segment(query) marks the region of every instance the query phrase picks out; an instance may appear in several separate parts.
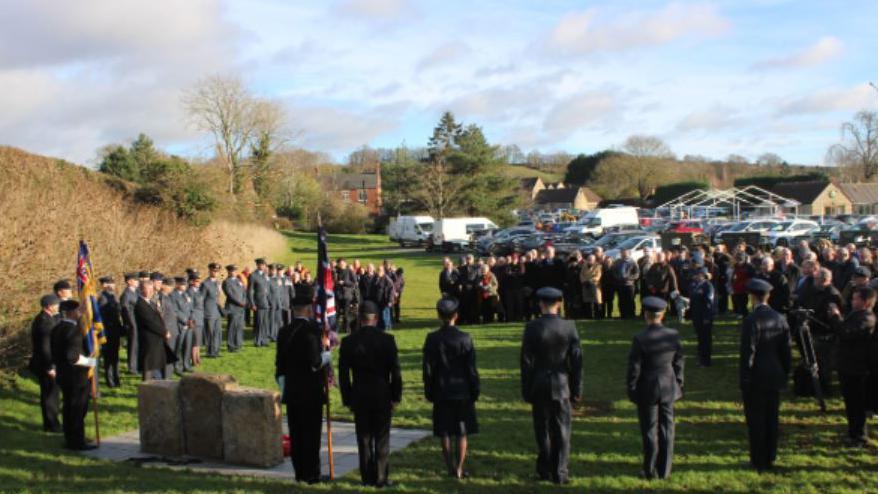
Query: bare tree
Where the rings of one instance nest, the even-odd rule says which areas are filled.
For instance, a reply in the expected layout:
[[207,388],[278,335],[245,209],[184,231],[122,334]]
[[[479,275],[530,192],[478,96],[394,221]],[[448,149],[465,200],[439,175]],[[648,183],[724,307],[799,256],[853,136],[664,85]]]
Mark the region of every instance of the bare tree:
[[729,154],[725,160],[728,163],[735,164],[739,164],[746,165],[751,163],[748,158],[742,155],[738,154]]
[[756,160],[756,165],[763,166],[770,167],[783,165],[784,161],[782,157],[775,153],[767,152],[760,155]]
[[654,136],[642,135],[632,135],[623,143],[622,148],[626,153],[638,158],[648,158],[673,159],[674,155],[666,143],[659,138]]
[[453,205],[458,204],[458,196],[461,189],[461,183],[450,171],[447,162],[438,156],[426,165],[426,169],[421,176],[420,185],[413,198],[421,204],[434,218],[441,219],[451,212]]
[[870,180],[878,174],[878,113],[864,110],[857,113],[852,121],[844,123],[841,128],[841,142],[830,147],[827,153],[827,162],[840,166],[855,167],[865,180]]

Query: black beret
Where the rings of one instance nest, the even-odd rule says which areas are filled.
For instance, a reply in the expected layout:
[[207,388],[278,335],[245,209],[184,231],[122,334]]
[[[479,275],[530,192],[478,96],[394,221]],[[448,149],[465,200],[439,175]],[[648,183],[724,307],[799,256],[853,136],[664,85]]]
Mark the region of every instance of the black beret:
[[190,273],[188,276],[188,281],[202,280],[198,272],[197,271],[193,273]]
[[771,284],[765,280],[758,278],[752,278],[746,283],[746,288],[747,292],[754,294],[765,294],[770,292],[773,288]]
[[286,266],[282,264],[275,264],[275,268],[278,270],[283,270]]
[[208,266],[209,270],[217,270],[221,269],[221,267],[219,263],[213,262],[211,263],[209,263]]
[[173,278],[176,284],[185,284],[187,280],[186,277],[178,276]]
[[54,294],[48,294],[41,297],[40,302],[41,308],[45,308],[49,306],[59,304],[61,299]]
[[452,315],[457,312],[459,303],[456,299],[452,298],[441,298],[437,303],[436,308],[438,313],[443,316],[448,316]]
[[642,307],[644,311],[655,313],[663,312],[667,309],[667,304],[665,300],[657,297],[649,296],[642,299]]
[[60,310],[65,312],[78,309],[80,306],[80,302],[70,299],[72,300],[67,300],[60,302]]
[[266,262],[264,258],[258,258],[254,260],[257,265],[262,265],[266,264]]
[[164,281],[164,276],[159,272],[154,272],[150,274],[149,279],[153,281]]
[[150,273],[146,271],[140,271],[137,276],[137,277],[141,279],[150,278]]
[[362,303],[360,309],[360,315],[379,315],[380,311],[377,305],[372,301],[367,300]]
[[185,273],[188,275],[194,273],[192,272],[197,272],[194,268],[190,267],[185,269]]
[[871,277],[871,273],[869,269],[867,267],[863,266],[858,266],[854,271],[853,275],[855,276],[862,277],[870,278]]
[[105,276],[99,278],[99,282],[102,284],[113,283],[114,281],[113,277],[111,276]]
[[237,271],[238,269],[238,267],[236,265],[232,264],[226,266],[226,270],[229,271]]
[[303,306],[312,305],[314,297],[313,288],[308,285],[304,285],[297,286],[295,290],[295,297],[293,298],[292,305],[295,306]]
[[53,291],[57,292],[61,290],[72,289],[72,286],[69,280],[65,279],[56,282],[53,286]]
[[536,293],[537,298],[543,301],[560,301],[563,297],[563,292],[556,288],[549,286],[538,289]]
[[135,279],[137,279],[137,274],[132,272],[127,272],[129,273],[124,273],[124,280],[127,281]]

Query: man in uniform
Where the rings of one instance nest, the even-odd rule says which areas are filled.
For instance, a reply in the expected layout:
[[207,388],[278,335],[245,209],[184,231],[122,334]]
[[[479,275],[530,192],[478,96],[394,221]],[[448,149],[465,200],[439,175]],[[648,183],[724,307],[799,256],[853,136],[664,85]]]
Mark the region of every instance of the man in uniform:
[[139,367],[142,372],[142,380],[161,379],[166,377],[168,354],[174,354],[166,349],[171,335],[164,322],[162,315],[162,309],[159,304],[159,298],[155,296],[155,288],[154,281],[148,279],[139,283],[139,296],[135,304],[133,314],[138,331],[140,354]]
[[334,281],[338,319],[338,323],[339,331],[343,333],[350,332],[353,326],[352,318],[357,317],[351,310],[354,305],[354,290],[356,283],[355,277],[353,273],[348,267],[346,260],[343,258],[339,258],[336,264],[336,268],[334,274]]
[[361,307],[360,329],[342,339],[339,357],[339,381],[343,404],[354,412],[360,469],[362,484],[381,488],[388,486],[391,413],[401,400],[402,382],[398,351],[394,337],[376,327],[380,313],[385,309],[368,300]]
[[58,386],[56,369],[52,354],[51,341],[53,328],[57,323],[60,300],[55,294],[44,295],[40,300],[41,310],[34,319],[31,326],[32,355],[29,364],[30,371],[37,377],[40,387],[40,405],[44,431],[51,432],[61,432],[61,425],[58,414],[60,390]]
[[[67,279],[63,279],[56,282],[53,286],[53,291],[58,298],[59,298],[61,302],[72,299],[73,294],[71,282]],[[61,316],[60,315],[56,319],[60,320]]]
[[252,310],[255,310],[254,340],[255,346],[259,347],[268,345],[268,339],[270,335],[271,325],[270,282],[267,272],[267,265],[264,259],[260,258],[255,260],[257,269],[251,274],[248,280],[248,302]]
[[636,404],[642,440],[643,456],[642,476],[647,479],[668,478],[671,472],[675,432],[674,415],[674,403],[681,398],[684,380],[684,359],[678,331],[663,326],[662,322],[668,302],[657,297],[644,297],[642,305],[647,328],[634,336],[628,360],[627,381],[627,391],[629,399]]
[[768,300],[772,285],[763,279],[753,278],[746,283],[753,311],[743,320],[740,350],[740,379],[750,446],[750,463],[759,473],[772,469],[776,457],[779,419],[780,391],[786,387],[791,364],[791,341],[790,330],[785,317],[768,306]]
[[276,365],[275,376],[282,393],[282,403],[286,404],[289,430],[292,447],[291,455],[296,481],[312,484],[321,482],[320,453],[322,422],[322,408],[326,401],[325,372],[324,367],[331,362],[331,352],[322,350],[322,330],[313,319],[312,290],[299,289],[293,303],[293,321],[279,331],[278,343],[276,351]]
[[191,336],[191,350],[190,354],[193,366],[198,366],[201,362],[200,350],[206,339],[204,323],[205,323],[205,297],[202,288],[202,281],[198,271],[193,271],[188,276],[188,287],[185,293],[191,301],[192,313],[191,311],[192,329],[190,330]]
[[283,301],[284,295],[284,288],[282,276],[282,270],[283,266],[278,264],[269,264],[269,291],[270,317],[270,329],[268,333],[268,339],[272,342],[276,342],[278,332],[283,323],[283,315],[284,305]]
[[532,415],[538,451],[537,474],[541,480],[550,480],[555,483],[564,484],[569,482],[568,469],[571,429],[571,401],[575,404],[581,398],[582,356],[579,336],[574,323],[560,318],[559,314],[563,293],[554,287],[544,287],[536,292],[542,316],[526,324],[521,348],[521,378],[523,399],[532,405]]
[[96,449],[94,445],[86,443],[84,422],[89,402],[89,369],[96,367],[96,359],[86,356],[87,346],[79,325],[81,314],[80,303],[74,300],[65,300],[60,305],[62,318],[52,331],[51,342],[52,355],[57,374],[56,378],[63,395],[63,427],[66,448],[76,450],[87,450]]
[[205,339],[204,344],[206,348],[208,358],[215,358],[219,356],[222,339],[221,324],[220,320],[222,313],[219,303],[219,295],[220,287],[218,278],[220,267],[219,263],[211,263],[208,265],[209,273],[209,277],[201,283],[201,289],[204,299],[204,332]]
[[175,287],[170,296],[176,316],[176,320],[179,334],[175,346],[175,354],[177,358],[175,369],[176,373],[189,372],[193,371],[192,351],[194,336],[193,302],[187,291],[187,279],[184,277],[174,277]]
[[225,310],[227,317],[228,334],[227,339],[229,352],[233,353],[239,350],[243,344],[243,335],[245,320],[245,312],[248,306],[247,299],[247,292],[243,283],[237,275],[238,269],[236,265],[227,265],[226,268],[228,276],[222,283],[222,290],[226,297]]
[[715,294],[714,287],[710,281],[710,274],[708,268],[702,267],[694,272],[693,285],[689,290],[690,296],[690,316],[695,330],[698,343],[698,363],[702,366],[710,366],[712,353],[712,333],[714,317],[716,312]]
[[292,302],[295,297],[295,286],[292,277],[292,268],[287,268],[282,274],[283,285],[282,304],[283,309],[282,316],[283,321],[280,327],[288,325],[292,320]]
[[138,339],[137,330],[134,317],[134,307],[138,298],[138,287],[140,282],[136,273],[125,273],[124,277],[126,286],[119,298],[120,309],[123,323],[123,331],[127,339],[127,365],[129,374],[138,374]]
[[121,386],[118,369],[119,363],[119,353],[123,328],[123,324],[120,305],[115,294],[115,286],[113,278],[108,276],[98,279],[103,287],[98,299],[99,310],[104,327],[106,342],[101,348],[101,359],[103,363],[104,376],[108,387],[113,388]]
[[174,281],[172,277],[166,281],[163,274],[155,272],[150,274],[150,278],[155,287],[155,293],[153,297],[155,306],[159,311],[165,328],[170,335],[167,345],[171,359],[166,357],[167,364],[163,374],[163,378],[169,378],[174,374],[182,375],[182,362],[179,361],[177,350],[180,340],[183,336],[179,330],[178,316],[173,303],[172,296],[174,289]]

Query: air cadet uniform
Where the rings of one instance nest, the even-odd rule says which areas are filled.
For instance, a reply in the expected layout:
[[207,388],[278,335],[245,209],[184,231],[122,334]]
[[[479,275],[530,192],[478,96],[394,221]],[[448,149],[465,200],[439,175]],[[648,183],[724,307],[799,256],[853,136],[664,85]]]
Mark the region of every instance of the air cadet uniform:
[[56,315],[50,314],[52,306],[60,305],[60,300],[54,293],[41,298],[41,311],[34,319],[31,326],[32,354],[29,364],[29,369],[37,377],[40,387],[40,405],[44,432],[61,432],[61,424],[59,420],[59,413],[60,389],[57,382],[56,366],[53,360],[51,344],[52,331],[58,321]]
[[194,341],[193,301],[186,289],[187,280],[183,277],[177,277],[174,279],[176,286],[170,297],[176,314],[176,318],[179,335],[176,341],[175,352],[177,359],[174,369],[178,372],[184,371],[189,372],[193,370],[193,365],[191,353]]
[[248,303],[247,300],[247,293],[244,285],[237,275],[237,267],[234,265],[227,265],[226,269],[228,273],[228,277],[222,282],[222,290],[226,297],[225,310],[227,316],[228,336],[227,334],[228,350],[235,353],[243,344],[244,318]]
[[206,340],[204,321],[205,321],[205,298],[204,293],[201,289],[201,286],[196,287],[192,282],[200,281],[200,277],[196,271],[188,275],[189,286],[185,292],[190,299],[192,308],[191,315],[192,326],[191,330],[192,336],[192,346],[200,348],[205,344]]
[[277,334],[280,328],[283,324],[283,307],[284,289],[282,275],[277,265],[271,265],[275,272],[274,276],[269,276],[269,302],[271,307],[270,312],[271,316],[270,323],[270,330],[267,336],[270,341],[274,342],[277,338]]
[[698,344],[698,363],[703,366],[710,366],[712,353],[712,334],[713,322],[716,310],[714,285],[707,279],[709,272],[708,268],[701,267],[696,272],[696,276],[690,289],[690,315],[695,331]]
[[[118,369],[119,363],[119,355],[123,325],[120,305],[114,293],[106,288],[101,291],[98,300],[99,309],[104,328],[106,343],[101,346],[101,359],[103,363],[104,376],[108,387],[113,388],[120,386],[120,381]],[[98,279],[102,285],[113,283],[113,279],[109,276]]]
[[265,271],[266,267],[265,259],[256,259],[257,269],[250,276],[248,282],[248,303],[251,307],[255,307],[256,312],[254,328],[254,342],[257,347],[267,345],[271,330],[271,316],[270,281]]
[[124,276],[126,282],[126,286],[119,298],[120,309],[123,323],[123,329],[127,339],[127,365],[129,374],[139,374],[139,369],[138,363],[139,359],[138,335],[134,313],[134,308],[137,302],[139,296],[136,287],[127,287],[127,281],[137,278],[148,278],[148,273],[142,271],[138,276],[133,273],[126,273]]
[[86,357],[87,343],[79,326],[78,314],[71,317],[71,310],[75,314],[81,304],[73,300],[67,300],[59,304],[63,317],[52,331],[51,342],[52,355],[57,374],[57,380],[63,395],[63,429],[67,448],[77,450],[95,449],[95,446],[86,444],[84,422],[89,402],[89,368],[96,367],[95,359]]
[[220,319],[222,315],[219,303],[219,294],[220,288],[216,274],[220,268],[220,265],[216,263],[210,263],[208,267],[210,274],[209,278],[203,281],[200,289],[204,298],[204,332],[205,339],[204,343],[207,348],[207,356],[211,358],[219,356],[220,348],[222,344],[222,336]]

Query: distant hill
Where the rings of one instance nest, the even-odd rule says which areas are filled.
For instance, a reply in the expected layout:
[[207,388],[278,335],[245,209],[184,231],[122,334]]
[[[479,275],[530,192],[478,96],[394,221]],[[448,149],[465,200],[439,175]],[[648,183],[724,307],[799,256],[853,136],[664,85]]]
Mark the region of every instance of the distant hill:
[[524,165],[507,165],[504,167],[504,171],[510,178],[521,178],[540,177],[545,182],[554,183],[563,180],[564,176],[564,172],[551,172],[538,170]]
[[282,235],[266,227],[218,222],[203,228],[197,228],[179,219],[171,213],[152,206],[136,204],[131,200],[128,184],[91,170],[56,159],[35,155],[12,147],[0,147],[0,273],[0,365],[1,369],[27,356],[29,348],[22,348],[25,327],[38,310],[39,296],[50,292],[53,282],[62,278],[73,278],[78,241],[82,238],[88,242],[97,276],[113,275],[121,289],[123,271],[156,270],[169,274],[181,274],[186,267],[195,267],[205,273],[207,262],[236,263],[252,262],[254,255],[277,256],[286,253],[286,242]]

